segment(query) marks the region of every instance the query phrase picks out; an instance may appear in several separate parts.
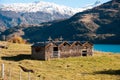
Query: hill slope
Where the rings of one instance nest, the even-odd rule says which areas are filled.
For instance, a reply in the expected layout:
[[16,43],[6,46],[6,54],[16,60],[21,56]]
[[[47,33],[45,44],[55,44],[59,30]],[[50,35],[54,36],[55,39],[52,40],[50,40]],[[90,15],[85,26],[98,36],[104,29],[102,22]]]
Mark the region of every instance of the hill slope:
[[[74,16],[69,19],[55,23],[47,27],[39,28],[36,29],[34,34],[34,30],[33,32],[29,32],[31,28],[26,29],[25,32],[26,35],[30,35],[31,34],[39,38],[38,40],[47,40],[47,39],[50,35],[53,39],[54,38],[61,36],[66,40],[89,40],[95,43],[120,43],[120,25],[120,4],[119,0],[115,0],[108,2],[102,5],[86,11],[75,14]],[[33,38],[32,36],[31,39]]]
[[[53,23],[44,23],[44,25],[40,26],[29,27],[27,28],[22,29],[22,30],[24,33],[23,37],[30,40],[31,42],[35,42],[47,40],[50,35],[53,39],[60,37],[61,36],[63,36],[64,40],[79,40],[83,41],[84,40],[88,40],[95,43],[109,43],[120,44],[120,10],[120,1],[118,0],[113,0],[99,6],[92,9],[86,10],[86,11],[75,14],[74,16],[68,19],[62,21],[58,21]],[[14,33],[14,30],[16,31],[16,29],[12,29],[12,30],[10,29],[3,33],[1,34],[6,36]],[[10,31],[12,32],[9,32]]]
[[[90,80],[88,79],[97,80],[102,80],[100,79],[107,80],[119,80],[120,78],[120,61],[119,63],[120,58],[120,54],[115,54],[101,53],[97,53],[95,52],[94,56],[84,57],[69,58],[65,58],[48,61],[32,60],[30,57],[31,54],[30,45],[20,44],[9,44],[9,48],[7,49],[2,49],[0,55],[0,66],[3,62],[5,65],[5,78],[10,78],[10,73],[11,75],[11,79],[14,80],[19,80],[20,71],[22,72],[21,76],[23,80],[28,80],[28,73],[23,71],[22,70],[19,66],[20,65],[28,69],[30,69],[34,71],[33,73],[30,73],[30,76],[31,80],[68,80]],[[0,80],[1,80],[1,76],[0,75]],[[1,74],[1,70],[0,71]],[[10,72],[11,70],[11,74]],[[0,68],[1,69],[1,66]]]

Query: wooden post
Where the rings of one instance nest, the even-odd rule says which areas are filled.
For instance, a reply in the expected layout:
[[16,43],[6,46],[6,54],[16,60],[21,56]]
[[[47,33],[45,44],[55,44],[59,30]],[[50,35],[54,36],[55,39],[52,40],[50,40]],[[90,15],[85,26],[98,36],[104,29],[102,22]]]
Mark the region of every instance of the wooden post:
[[1,75],[3,80],[4,80],[4,74],[5,76],[4,71],[4,64],[2,64],[1,67],[2,72]]
[[9,80],[11,80],[11,71],[9,67]]
[[5,67],[3,63],[1,66],[2,70],[1,68],[2,71],[2,75],[1,73],[2,76],[2,79],[4,80],[5,72],[4,73]]
[[10,67],[9,69],[9,79],[7,80],[12,80],[11,77],[11,71],[12,71]]
[[21,73],[21,69],[19,75],[19,80],[22,80]]
[[30,72],[28,72],[28,80],[30,80]]

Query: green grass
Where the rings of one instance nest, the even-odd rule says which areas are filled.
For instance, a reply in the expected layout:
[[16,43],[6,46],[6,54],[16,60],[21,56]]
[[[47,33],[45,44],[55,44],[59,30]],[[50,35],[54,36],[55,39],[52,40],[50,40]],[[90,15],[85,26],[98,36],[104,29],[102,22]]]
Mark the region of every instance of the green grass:
[[[94,56],[84,57],[77,57],[71,58],[73,57],[68,58],[56,59],[48,61],[32,60],[30,57],[31,52],[30,47],[32,45],[18,44],[10,44],[8,49],[2,49],[1,53],[0,51],[1,60],[0,58],[0,63],[4,63],[5,65],[6,78],[10,77],[9,76],[9,68],[11,71],[11,76],[12,80],[19,80],[19,73],[21,69],[20,68],[18,65],[21,65],[27,68],[27,69],[31,69],[34,70],[34,73],[31,73],[31,80],[120,80],[120,54],[104,53],[99,52],[95,52],[95,54]],[[22,71],[22,80],[28,80],[28,73]],[[0,70],[1,72],[1,68]]]

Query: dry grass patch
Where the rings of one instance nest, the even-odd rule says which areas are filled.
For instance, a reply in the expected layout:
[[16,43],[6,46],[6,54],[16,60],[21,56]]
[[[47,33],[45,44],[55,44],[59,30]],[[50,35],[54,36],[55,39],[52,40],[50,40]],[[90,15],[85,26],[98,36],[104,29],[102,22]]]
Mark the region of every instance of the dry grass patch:
[[[12,80],[19,80],[19,73],[21,69],[19,66],[20,65],[28,69],[30,69],[34,71],[34,73],[31,73],[31,80],[91,80],[120,80],[120,72],[119,74],[120,66],[120,54],[104,53],[99,52],[95,52],[94,56],[84,57],[77,57],[71,58],[73,57],[68,58],[56,59],[49,61],[33,60],[30,58],[31,50],[30,45],[20,44],[10,44],[8,49],[2,49],[1,54],[0,52],[1,60],[0,58],[0,63],[4,63],[5,65],[6,78],[10,77],[9,76],[9,68],[12,72]],[[22,71],[22,79],[24,80],[28,80],[28,73]],[[1,68],[0,71],[1,73]]]

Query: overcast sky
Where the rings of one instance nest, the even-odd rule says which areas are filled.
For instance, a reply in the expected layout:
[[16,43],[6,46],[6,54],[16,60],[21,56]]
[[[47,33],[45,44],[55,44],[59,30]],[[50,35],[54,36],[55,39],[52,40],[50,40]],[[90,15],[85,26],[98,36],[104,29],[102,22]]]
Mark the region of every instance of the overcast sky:
[[[85,6],[90,4],[94,4],[97,0],[0,0],[0,4],[4,4],[15,3],[29,3],[39,1],[52,2],[58,4],[67,6],[75,8],[85,7]],[[102,3],[105,3],[106,2],[111,0],[98,0]]]

